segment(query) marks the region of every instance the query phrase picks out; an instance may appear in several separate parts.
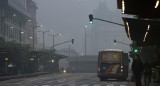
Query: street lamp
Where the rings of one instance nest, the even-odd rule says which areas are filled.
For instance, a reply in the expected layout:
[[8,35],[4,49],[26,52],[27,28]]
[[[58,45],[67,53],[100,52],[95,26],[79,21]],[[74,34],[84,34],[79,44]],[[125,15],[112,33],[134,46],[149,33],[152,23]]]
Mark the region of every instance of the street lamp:
[[39,31],[37,32],[42,32],[43,34],[43,51],[45,48],[45,39],[44,38],[45,32],[51,32],[49,31]]
[[33,52],[34,50],[34,43],[35,39],[34,34],[34,29],[38,27],[43,27],[43,25],[39,25],[41,26],[35,26],[31,27],[33,28],[33,46],[32,44],[33,48]]
[[53,51],[54,49],[54,40],[55,36],[62,36],[62,34],[54,34],[56,35],[52,34],[54,35],[50,35],[48,36],[53,36]]
[[24,34],[24,32],[21,32],[21,34]]
[[11,15],[15,17],[17,15],[15,14]]
[[30,37],[28,38],[33,39],[33,37]]
[[88,27],[89,26],[84,26],[85,32],[85,57],[87,53],[86,47],[87,49],[87,44],[86,41],[87,43],[86,34],[86,30]]

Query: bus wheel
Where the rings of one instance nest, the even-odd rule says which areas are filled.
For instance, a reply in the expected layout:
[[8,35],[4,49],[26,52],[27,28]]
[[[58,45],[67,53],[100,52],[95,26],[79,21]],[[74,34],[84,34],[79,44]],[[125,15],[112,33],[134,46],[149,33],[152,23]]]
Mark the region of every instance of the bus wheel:
[[103,78],[100,78],[100,81],[105,81],[107,79]]

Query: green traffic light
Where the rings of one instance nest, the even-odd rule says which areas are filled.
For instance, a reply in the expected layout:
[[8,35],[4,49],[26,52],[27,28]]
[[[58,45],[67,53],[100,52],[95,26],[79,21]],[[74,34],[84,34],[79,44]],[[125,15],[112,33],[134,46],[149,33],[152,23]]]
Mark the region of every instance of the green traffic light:
[[90,22],[88,23],[93,24],[93,14],[89,14],[89,20]]
[[116,45],[116,40],[114,40],[114,45]]
[[139,51],[136,49],[133,51],[136,53]]
[[88,23],[93,24],[93,22],[91,21]]

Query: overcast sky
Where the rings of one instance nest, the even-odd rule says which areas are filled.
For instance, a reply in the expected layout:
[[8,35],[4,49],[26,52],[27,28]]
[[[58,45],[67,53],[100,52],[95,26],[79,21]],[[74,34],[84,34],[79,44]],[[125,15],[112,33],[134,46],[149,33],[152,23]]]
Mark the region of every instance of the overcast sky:
[[[32,0],[36,2],[38,7],[37,14],[37,20],[38,24],[43,24],[45,28],[49,29],[53,29],[54,34],[56,34],[60,33],[64,35],[60,37],[55,37],[55,44],[73,39],[75,39],[75,44],[70,46],[75,48],[79,53],[83,53],[84,51],[84,30],[83,26],[88,25],[90,30],[91,25],[89,25],[88,16],[88,14],[93,13],[93,10],[97,8],[99,2],[106,1],[106,3],[109,9],[113,10],[116,9],[116,0]],[[51,46],[52,44],[52,38],[46,35],[46,45]],[[57,49],[67,48],[70,43],[66,44],[65,44],[55,47]],[[38,40],[42,43],[42,39]],[[40,35],[39,38],[43,38]],[[43,33],[39,33],[37,34],[41,34]]]

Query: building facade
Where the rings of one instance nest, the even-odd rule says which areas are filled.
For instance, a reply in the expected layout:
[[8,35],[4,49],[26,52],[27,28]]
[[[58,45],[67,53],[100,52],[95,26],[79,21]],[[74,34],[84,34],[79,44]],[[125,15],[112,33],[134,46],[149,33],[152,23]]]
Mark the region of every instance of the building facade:
[[[36,26],[36,12],[37,8],[35,3],[31,0],[1,0],[0,3],[0,21],[1,19],[0,24],[0,37],[4,38],[6,42],[7,41],[16,41],[17,43],[24,44],[30,44],[27,41],[29,40],[28,35],[32,32],[29,32],[29,28],[31,31],[32,29],[28,27]],[[33,3],[35,4],[30,5],[32,4],[27,4],[28,2]],[[31,11],[33,12],[30,12]]]
[[[26,43],[30,45],[31,45],[32,49],[33,47],[33,36],[34,38],[34,42],[35,48],[36,50],[37,42],[37,27],[36,14],[36,10],[39,8],[35,5],[37,4],[32,0],[27,0],[26,3],[26,12],[30,14],[31,22],[32,23],[28,22],[26,23],[27,31],[27,38]],[[33,28],[34,27],[36,28]]]

